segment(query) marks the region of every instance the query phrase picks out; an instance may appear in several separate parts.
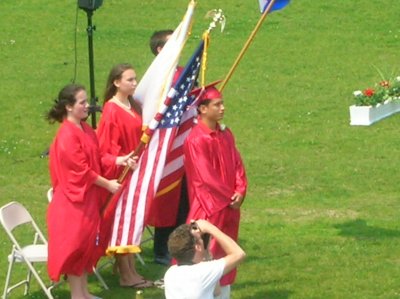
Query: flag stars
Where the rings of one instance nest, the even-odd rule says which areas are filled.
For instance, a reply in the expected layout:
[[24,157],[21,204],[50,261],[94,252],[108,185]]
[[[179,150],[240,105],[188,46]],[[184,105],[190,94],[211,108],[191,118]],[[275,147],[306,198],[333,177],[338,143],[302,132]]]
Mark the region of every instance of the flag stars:
[[[197,56],[192,61],[190,66],[182,73],[176,86],[174,92],[171,92],[167,95],[171,98],[171,102],[168,106],[167,110],[164,114],[164,118],[159,122],[159,127],[168,128],[172,128],[177,126],[180,124],[182,116],[188,109],[188,104],[190,105],[195,98],[195,96],[189,94],[191,90],[194,85],[199,73],[201,58]],[[200,55],[201,51],[200,51],[195,55]]]

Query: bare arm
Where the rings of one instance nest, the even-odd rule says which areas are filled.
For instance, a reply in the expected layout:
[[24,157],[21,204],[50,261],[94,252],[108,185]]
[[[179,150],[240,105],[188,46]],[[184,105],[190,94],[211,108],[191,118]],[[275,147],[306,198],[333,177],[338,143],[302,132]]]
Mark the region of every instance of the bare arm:
[[112,180],[109,180],[101,176],[98,176],[95,182],[96,185],[106,189],[111,193],[113,194],[117,192],[121,187],[121,184],[118,183],[116,179]]
[[225,252],[227,254],[224,258],[226,263],[223,274],[225,275],[238,266],[244,259],[246,255],[242,248],[231,238],[220,230],[217,227],[205,220],[197,220],[196,222],[202,234],[207,233],[211,235],[215,239]]

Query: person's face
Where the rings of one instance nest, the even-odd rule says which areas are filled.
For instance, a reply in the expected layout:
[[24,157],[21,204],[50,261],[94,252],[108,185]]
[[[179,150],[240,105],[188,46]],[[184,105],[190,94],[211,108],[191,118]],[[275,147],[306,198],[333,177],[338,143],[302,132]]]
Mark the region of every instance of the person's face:
[[201,106],[201,110],[202,116],[211,121],[219,121],[223,119],[224,113],[224,104],[223,100],[219,98],[220,99],[214,99],[210,101],[208,105],[205,105]]
[[85,90],[80,90],[75,94],[76,102],[71,106],[72,105],[67,105],[67,117],[72,120],[76,122],[80,122],[82,120],[86,119],[88,116],[89,108],[89,104],[87,98],[87,94]]
[[134,92],[136,88],[137,84],[136,74],[134,70],[130,69],[128,69],[123,72],[120,79],[114,81],[114,84],[117,88],[119,92],[125,95],[133,95]]

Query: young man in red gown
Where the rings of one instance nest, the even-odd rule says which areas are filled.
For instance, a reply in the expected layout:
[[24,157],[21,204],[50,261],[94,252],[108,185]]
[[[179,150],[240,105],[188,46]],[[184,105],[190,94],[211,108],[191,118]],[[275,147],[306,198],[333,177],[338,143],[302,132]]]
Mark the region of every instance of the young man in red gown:
[[[199,115],[197,124],[192,130],[184,143],[185,163],[185,169],[187,177],[190,203],[190,211],[187,219],[204,219],[209,221],[237,242],[240,217],[240,209],[246,193],[247,181],[245,170],[240,154],[236,147],[232,131],[218,123],[224,117],[224,104],[221,93],[213,86],[208,86],[201,96],[198,108]],[[224,298],[229,298],[230,286],[235,281],[236,269],[222,277],[220,283],[225,294]],[[226,252],[213,240],[210,245],[211,254],[216,259],[223,257]]]

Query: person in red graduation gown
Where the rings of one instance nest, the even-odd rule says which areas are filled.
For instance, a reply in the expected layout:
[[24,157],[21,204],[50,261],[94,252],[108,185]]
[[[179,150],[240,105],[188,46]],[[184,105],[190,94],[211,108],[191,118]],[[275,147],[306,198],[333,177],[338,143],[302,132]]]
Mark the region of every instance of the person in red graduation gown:
[[[209,221],[220,229],[237,242],[240,217],[240,209],[246,193],[247,181],[245,170],[240,154],[236,147],[232,131],[218,123],[224,117],[224,104],[221,93],[213,86],[208,86],[200,97],[198,109],[198,123],[192,130],[184,144],[184,160],[189,192],[190,206],[189,214],[187,219],[190,223],[191,219],[204,219]],[[235,281],[236,269],[221,278],[220,286],[226,286],[229,293],[230,285]],[[212,241],[210,245],[210,250],[213,257],[217,259],[223,257],[225,253],[216,242]]]
[[[97,132],[103,165],[116,165],[113,162],[113,157],[121,155],[127,155],[133,152],[139,144],[142,133],[142,125],[141,106],[132,98],[137,85],[136,73],[131,65],[126,63],[116,65],[111,69],[107,80],[104,97],[104,103],[102,115],[98,127]],[[111,214],[112,218],[106,216],[105,221],[109,227],[111,235],[110,242],[107,251],[108,254],[114,254],[117,262],[120,286],[125,287],[141,288],[152,287],[153,283],[143,278],[136,270],[134,258],[134,253],[140,252],[139,244],[133,244],[131,237],[136,226],[134,221],[126,220],[125,215],[134,215],[137,204],[137,198],[130,195],[129,189],[132,172],[129,172],[124,181],[121,192],[113,199],[107,209],[106,215]],[[121,174],[124,167],[108,167],[103,171],[106,178],[118,178]]]
[[[105,193],[103,188],[112,193],[117,192],[121,186],[116,180],[109,180],[101,176],[100,155],[96,135],[92,128],[84,122],[88,115],[88,107],[87,94],[83,86],[74,84],[69,84],[60,91],[57,99],[47,115],[47,119],[52,123],[56,121],[62,123],[50,148],[49,168],[53,190],[53,198],[49,205],[47,213],[48,237],[48,273],[52,281],[58,281],[61,275],[66,275],[71,291],[71,298],[94,298],[87,290],[87,274],[92,272],[104,249],[99,242],[101,198]],[[127,156],[115,158],[115,163],[123,165],[129,164],[133,166],[134,161]]]

